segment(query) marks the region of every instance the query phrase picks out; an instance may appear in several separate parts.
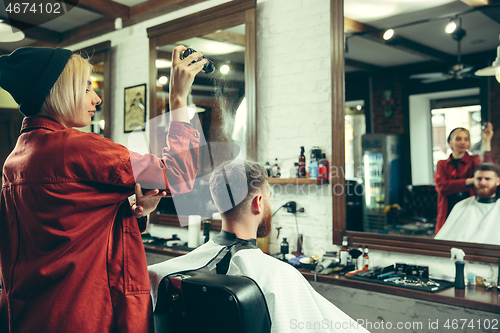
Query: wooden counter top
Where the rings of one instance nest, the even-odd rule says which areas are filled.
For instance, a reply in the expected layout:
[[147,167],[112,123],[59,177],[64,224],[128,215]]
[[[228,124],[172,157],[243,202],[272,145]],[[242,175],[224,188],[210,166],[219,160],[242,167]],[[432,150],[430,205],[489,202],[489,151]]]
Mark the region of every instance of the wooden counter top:
[[[354,280],[349,279],[343,276],[333,274],[331,275],[317,275],[317,282],[354,288],[416,299],[445,304],[491,312],[496,313],[500,313],[500,293],[495,289],[487,290],[481,286],[469,286],[464,289],[449,288],[433,293],[385,285]],[[308,281],[314,281],[314,275],[310,270],[298,269]]]
[[[500,294],[496,289],[488,290],[480,286],[469,286],[463,290],[451,288],[446,289],[433,293],[426,292],[397,287],[366,282],[348,279],[343,276],[333,274],[331,275],[317,275],[317,282],[334,285],[353,288],[399,296],[456,306],[480,310],[495,313],[500,313]],[[188,253],[188,251],[178,250],[145,244],[145,250],[149,252],[163,254],[171,256],[180,256]],[[314,275],[310,270],[298,269],[308,281],[314,281]]]

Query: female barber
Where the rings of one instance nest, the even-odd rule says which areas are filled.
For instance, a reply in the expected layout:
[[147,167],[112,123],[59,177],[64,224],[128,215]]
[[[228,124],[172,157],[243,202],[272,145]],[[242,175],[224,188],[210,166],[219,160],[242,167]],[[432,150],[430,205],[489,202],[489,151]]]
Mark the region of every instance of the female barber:
[[484,162],[494,162],[493,154],[491,152],[491,141],[493,134],[493,126],[489,122],[487,126],[482,132],[482,143],[483,155],[470,155],[466,152],[470,147],[470,134],[467,129],[460,127],[453,129],[449,135],[447,140],[452,150],[450,157],[445,160],[438,161],[434,179],[436,189],[438,196],[436,225],[435,230],[436,234],[444,224],[448,215],[455,204],[463,199],[473,195],[473,185],[474,181],[473,177],[475,168],[480,164]]
[[[141,155],[94,133],[85,133],[72,128],[87,126],[101,101],[92,88],[90,77],[91,65],[82,57],[62,48],[20,48],[8,55],[0,57],[0,86],[11,94],[25,116],[16,146],[4,164],[0,212],[0,259],[3,290],[0,301],[0,332],[147,332],[150,328],[150,289],[146,259],[140,233],[145,227],[144,216],[154,209],[160,196],[191,191],[197,173],[199,133],[190,126],[187,111],[187,96],[195,76],[202,68],[204,61],[189,64],[202,53],[194,53],[182,61],[179,54],[185,47],[174,48],[170,92],[171,121],[161,159],[149,154]],[[136,182],[150,189],[143,197],[138,184],[136,192],[139,205],[131,206],[127,198],[133,194]]]

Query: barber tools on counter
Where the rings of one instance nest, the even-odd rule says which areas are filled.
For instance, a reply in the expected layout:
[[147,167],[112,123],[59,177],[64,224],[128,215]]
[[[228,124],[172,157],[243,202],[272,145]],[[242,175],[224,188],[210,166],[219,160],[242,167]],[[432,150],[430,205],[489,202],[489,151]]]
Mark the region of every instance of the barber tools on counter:
[[434,292],[451,287],[455,284],[449,281],[430,278],[428,266],[409,265],[402,263],[396,263],[396,265],[391,265],[384,267],[379,266],[348,273],[345,276],[350,279],[367,282],[393,286],[429,292]]

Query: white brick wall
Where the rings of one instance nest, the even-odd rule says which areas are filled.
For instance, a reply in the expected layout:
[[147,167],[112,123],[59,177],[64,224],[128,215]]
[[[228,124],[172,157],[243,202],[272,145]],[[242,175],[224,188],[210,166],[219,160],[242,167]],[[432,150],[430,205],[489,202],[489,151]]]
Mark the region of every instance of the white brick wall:
[[[330,25],[329,21],[330,9],[328,0],[315,0],[313,5],[308,1],[264,0],[258,1],[257,12],[257,66],[258,160],[264,164],[268,160],[271,164],[277,157],[285,174],[298,158],[301,146],[305,147],[306,163],[308,163],[311,146],[319,146],[327,156],[331,156],[331,113],[330,40]],[[306,216],[297,218],[299,232],[304,235],[303,251],[306,255],[321,254],[332,244],[332,211],[331,186],[305,188],[305,193],[300,191],[299,186],[285,187],[275,185],[272,189],[274,193],[272,197],[273,212],[290,200],[296,201],[299,207],[306,206]],[[271,253],[278,252],[282,237],[287,237],[291,250],[295,252],[297,239],[297,226],[293,215],[279,212],[273,219],[273,228],[282,227],[278,240],[275,228],[271,236]]]

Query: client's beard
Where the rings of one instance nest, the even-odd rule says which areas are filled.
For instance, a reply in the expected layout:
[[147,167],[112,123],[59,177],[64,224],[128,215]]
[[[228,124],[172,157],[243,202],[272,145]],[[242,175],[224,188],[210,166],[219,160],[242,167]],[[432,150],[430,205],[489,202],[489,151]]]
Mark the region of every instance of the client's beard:
[[495,193],[496,195],[497,188],[496,186],[492,186],[494,187],[480,188],[475,187],[474,190],[475,193],[478,197],[483,198],[487,198],[492,197]]
[[269,235],[271,231],[271,223],[272,215],[270,207],[266,204],[264,208],[263,216],[261,221],[259,224],[257,231],[257,237],[259,238],[263,238]]

